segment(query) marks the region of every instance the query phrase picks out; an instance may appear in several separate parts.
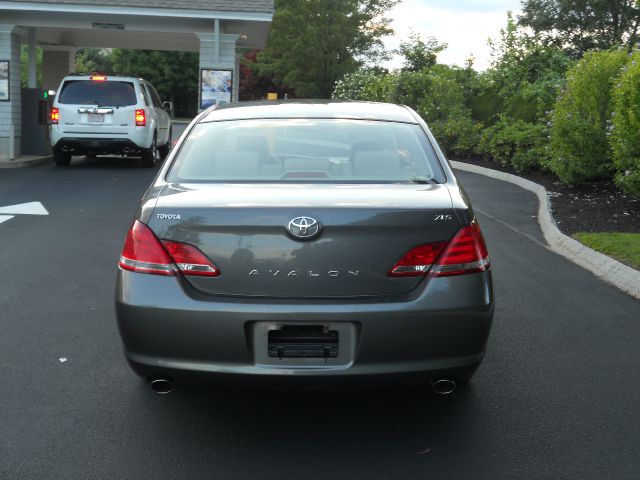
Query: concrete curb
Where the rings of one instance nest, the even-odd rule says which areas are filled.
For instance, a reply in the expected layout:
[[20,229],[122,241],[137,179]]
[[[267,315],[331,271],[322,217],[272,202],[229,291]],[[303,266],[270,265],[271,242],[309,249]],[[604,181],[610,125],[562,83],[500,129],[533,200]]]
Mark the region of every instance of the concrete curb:
[[451,161],[452,168],[483,175],[517,185],[537,195],[539,201],[538,220],[545,239],[552,250],[593,273],[600,278],[636,298],[640,299],[640,272],[586,246],[574,239],[563,234],[558,228],[553,218],[547,192],[543,186],[515,175],[461,162]]
[[30,158],[25,159],[21,160],[20,159],[11,161],[9,160],[0,160],[0,169],[8,168],[18,168],[31,166],[41,164],[49,161],[53,158],[50,154],[49,156],[45,156]]

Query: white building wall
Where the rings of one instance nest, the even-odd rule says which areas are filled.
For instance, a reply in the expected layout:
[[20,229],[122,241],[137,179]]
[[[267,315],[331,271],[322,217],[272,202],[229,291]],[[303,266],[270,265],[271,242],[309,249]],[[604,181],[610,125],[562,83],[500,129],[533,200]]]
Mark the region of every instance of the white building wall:
[[21,133],[21,84],[20,37],[13,33],[14,27],[11,25],[0,25],[0,60],[10,60],[10,77],[9,81],[10,91],[10,101],[0,101],[0,161],[8,159],[10,148],[10,135],[12,130],[15,137],[13,143],[13,149],[14,157],[20,156]]

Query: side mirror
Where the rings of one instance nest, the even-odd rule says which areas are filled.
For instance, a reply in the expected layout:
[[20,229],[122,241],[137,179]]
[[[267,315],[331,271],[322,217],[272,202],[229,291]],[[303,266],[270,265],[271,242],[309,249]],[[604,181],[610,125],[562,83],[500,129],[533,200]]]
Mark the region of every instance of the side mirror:
[[173,103],[169,101],[164,101],[162,104],[163,109],[168,111],[172,111],[173,109]]

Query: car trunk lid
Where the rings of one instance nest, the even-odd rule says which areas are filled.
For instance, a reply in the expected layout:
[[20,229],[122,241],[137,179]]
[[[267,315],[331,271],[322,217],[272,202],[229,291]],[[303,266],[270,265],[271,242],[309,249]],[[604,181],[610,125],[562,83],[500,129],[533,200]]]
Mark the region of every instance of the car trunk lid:
[[[195,289],[208,294],[300,298],[317,298],[396,295],[409,292],[419,284],[423,277],[391,278],[387,273],[405,253],[417,245],[448,241],[460,227],[445,185],[390,184],[386,185],[260,184],[183,184],[164,187],[148,224],[160,239],[193,244],[206,254],[221,271],[221,276],[215,278],[184,276]],[[316,220],[320,228],[316,237],[308,239],[299,238],[288,228],[292,220],[305,217],[310,226]]]

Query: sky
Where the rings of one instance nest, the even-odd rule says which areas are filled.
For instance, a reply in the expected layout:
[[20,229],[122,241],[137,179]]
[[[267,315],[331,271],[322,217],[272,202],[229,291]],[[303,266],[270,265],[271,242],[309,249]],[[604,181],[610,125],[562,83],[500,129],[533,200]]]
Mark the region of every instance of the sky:
[[[433,36],[441,42],[448,44],[448,48],[438,56],[438,62],[463,66],[472,53],[475,58],[474,69],[485,70],[490,64],[490,48],[487,43],[488,38],[498,38],[500,30],[506,25],[507,11],[511,10],[516,15],[520,12],[521,0],[402,0],[402,2],[389,12],[388,17],[394,20],[392,24],[396,34],[385,41],[385,46],[389,49],[397,48],[402,40],[406,40],[411,30],[419,33],[423,39]],[[403,60],[397,56],[385,65],[389,68],[400,68]]]

